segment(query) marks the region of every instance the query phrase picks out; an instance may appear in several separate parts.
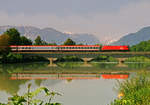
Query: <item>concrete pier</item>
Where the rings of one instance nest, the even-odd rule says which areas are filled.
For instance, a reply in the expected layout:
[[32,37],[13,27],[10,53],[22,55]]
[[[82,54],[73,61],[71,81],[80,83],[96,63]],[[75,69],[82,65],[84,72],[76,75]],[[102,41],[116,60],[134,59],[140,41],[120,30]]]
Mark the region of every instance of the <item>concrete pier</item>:
[[88,62],[92,60],[94,58],[82,58],[82,59],[84,62],[85,63],[81,66],[86,67],[92,67],[92,65],[88,63]]
[[126,67],[128,66],[124,64],[125,60],[129,58],[116,58],[118,61],[118,65],[115,66],[120,67]]
[[56,67],[57,65],[53,63],[53,62],[57,60],[57,58],[48,58],[48,59],[50,63],[48,66],[51,67]]

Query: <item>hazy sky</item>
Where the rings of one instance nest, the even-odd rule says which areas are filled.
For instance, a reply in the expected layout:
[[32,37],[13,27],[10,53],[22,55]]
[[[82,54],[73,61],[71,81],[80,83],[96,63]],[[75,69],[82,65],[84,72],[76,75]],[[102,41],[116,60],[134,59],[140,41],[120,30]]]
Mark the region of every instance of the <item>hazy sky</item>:
[[90,33],[95,35],[100,39],[115,39],[120,37],[126,34],[131,32],[135,32],[145,26],[149,26],[150,24],[150,0],[0,0],[0,25],[26,25],[35,26],[41,28],[50,27],[63,32],[67,31],[75,33]]

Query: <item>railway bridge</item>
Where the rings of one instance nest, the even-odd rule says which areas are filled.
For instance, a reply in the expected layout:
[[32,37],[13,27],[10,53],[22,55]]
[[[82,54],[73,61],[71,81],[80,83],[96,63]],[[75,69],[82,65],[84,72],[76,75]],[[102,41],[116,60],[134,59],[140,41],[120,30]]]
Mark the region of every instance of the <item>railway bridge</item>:
[[75,56],[77,57],[82,58],[82,59],[86,65],[87,63],[87,62],[95,58],[95,57],[102,56],[111,56],[117,59],[118,59],[119,65],[123,64],[123,63],[127,58],[132,57],[144,56],[145,57],[150,57],[150,52],[63,52],[57,51],[59,52],[12,52],[14,53],[21,54],[27,56],[34,56],[32,55],[42,56],[48,58],[50,62],[50,65],[53,66],[53,61],[57,60],[57,58],[60,58],[66,56]]

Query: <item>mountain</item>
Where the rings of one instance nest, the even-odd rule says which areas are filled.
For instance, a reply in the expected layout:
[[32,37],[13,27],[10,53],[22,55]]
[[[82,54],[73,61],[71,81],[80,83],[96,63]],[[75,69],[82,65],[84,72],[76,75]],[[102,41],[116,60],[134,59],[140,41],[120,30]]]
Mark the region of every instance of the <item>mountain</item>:
[[40,35],[42,39],[50,43],[54,43],[61,44],[69,38],[73,39],[75,42],[79,44],[79,43],[88,44],[95,44],[100,43],[100,42],[97,37],[91,34],[68,34],[60,32],[52,28],[46,28],[42,29],[30,26],[0,26],[0,34],[1,34],[7,30],[7,29],[11,28],[15,28],[19,31],[21,35],[25,36],[33,40],[39,35],[39,37]]
[[145,27],[138,31],[139,32],[129,34],[124,36],[124,37],[121,38],[117,41],[113,43],[110,44],[113,45],[134,45],[140,43],[141,41],[145,41],[150,40],[150,25],[149,27]]
[[72,39],[76,42],[79,43],[79,44],[84,42],[84,44],[93,44],[91,45],[96,44],[100,44],[99,40],[93,35],[91,34],[71,34],[70,37]]

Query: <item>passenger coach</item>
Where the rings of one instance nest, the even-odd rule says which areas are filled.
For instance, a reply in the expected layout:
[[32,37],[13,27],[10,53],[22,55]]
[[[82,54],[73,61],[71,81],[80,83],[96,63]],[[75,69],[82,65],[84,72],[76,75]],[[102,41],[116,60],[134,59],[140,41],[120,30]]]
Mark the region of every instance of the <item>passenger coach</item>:
[[27,51],[33,52],[31,51],[36,52],[41,52],[46,51],[44,52],[57,51],[100,51],[100,45],[40,45],[42,46],[36,45],[28,45],[24,46],[26,45],[21,46],[17,46],[11,45],[13,46],[10,46],[12,51],[15,52],[29,52]]

